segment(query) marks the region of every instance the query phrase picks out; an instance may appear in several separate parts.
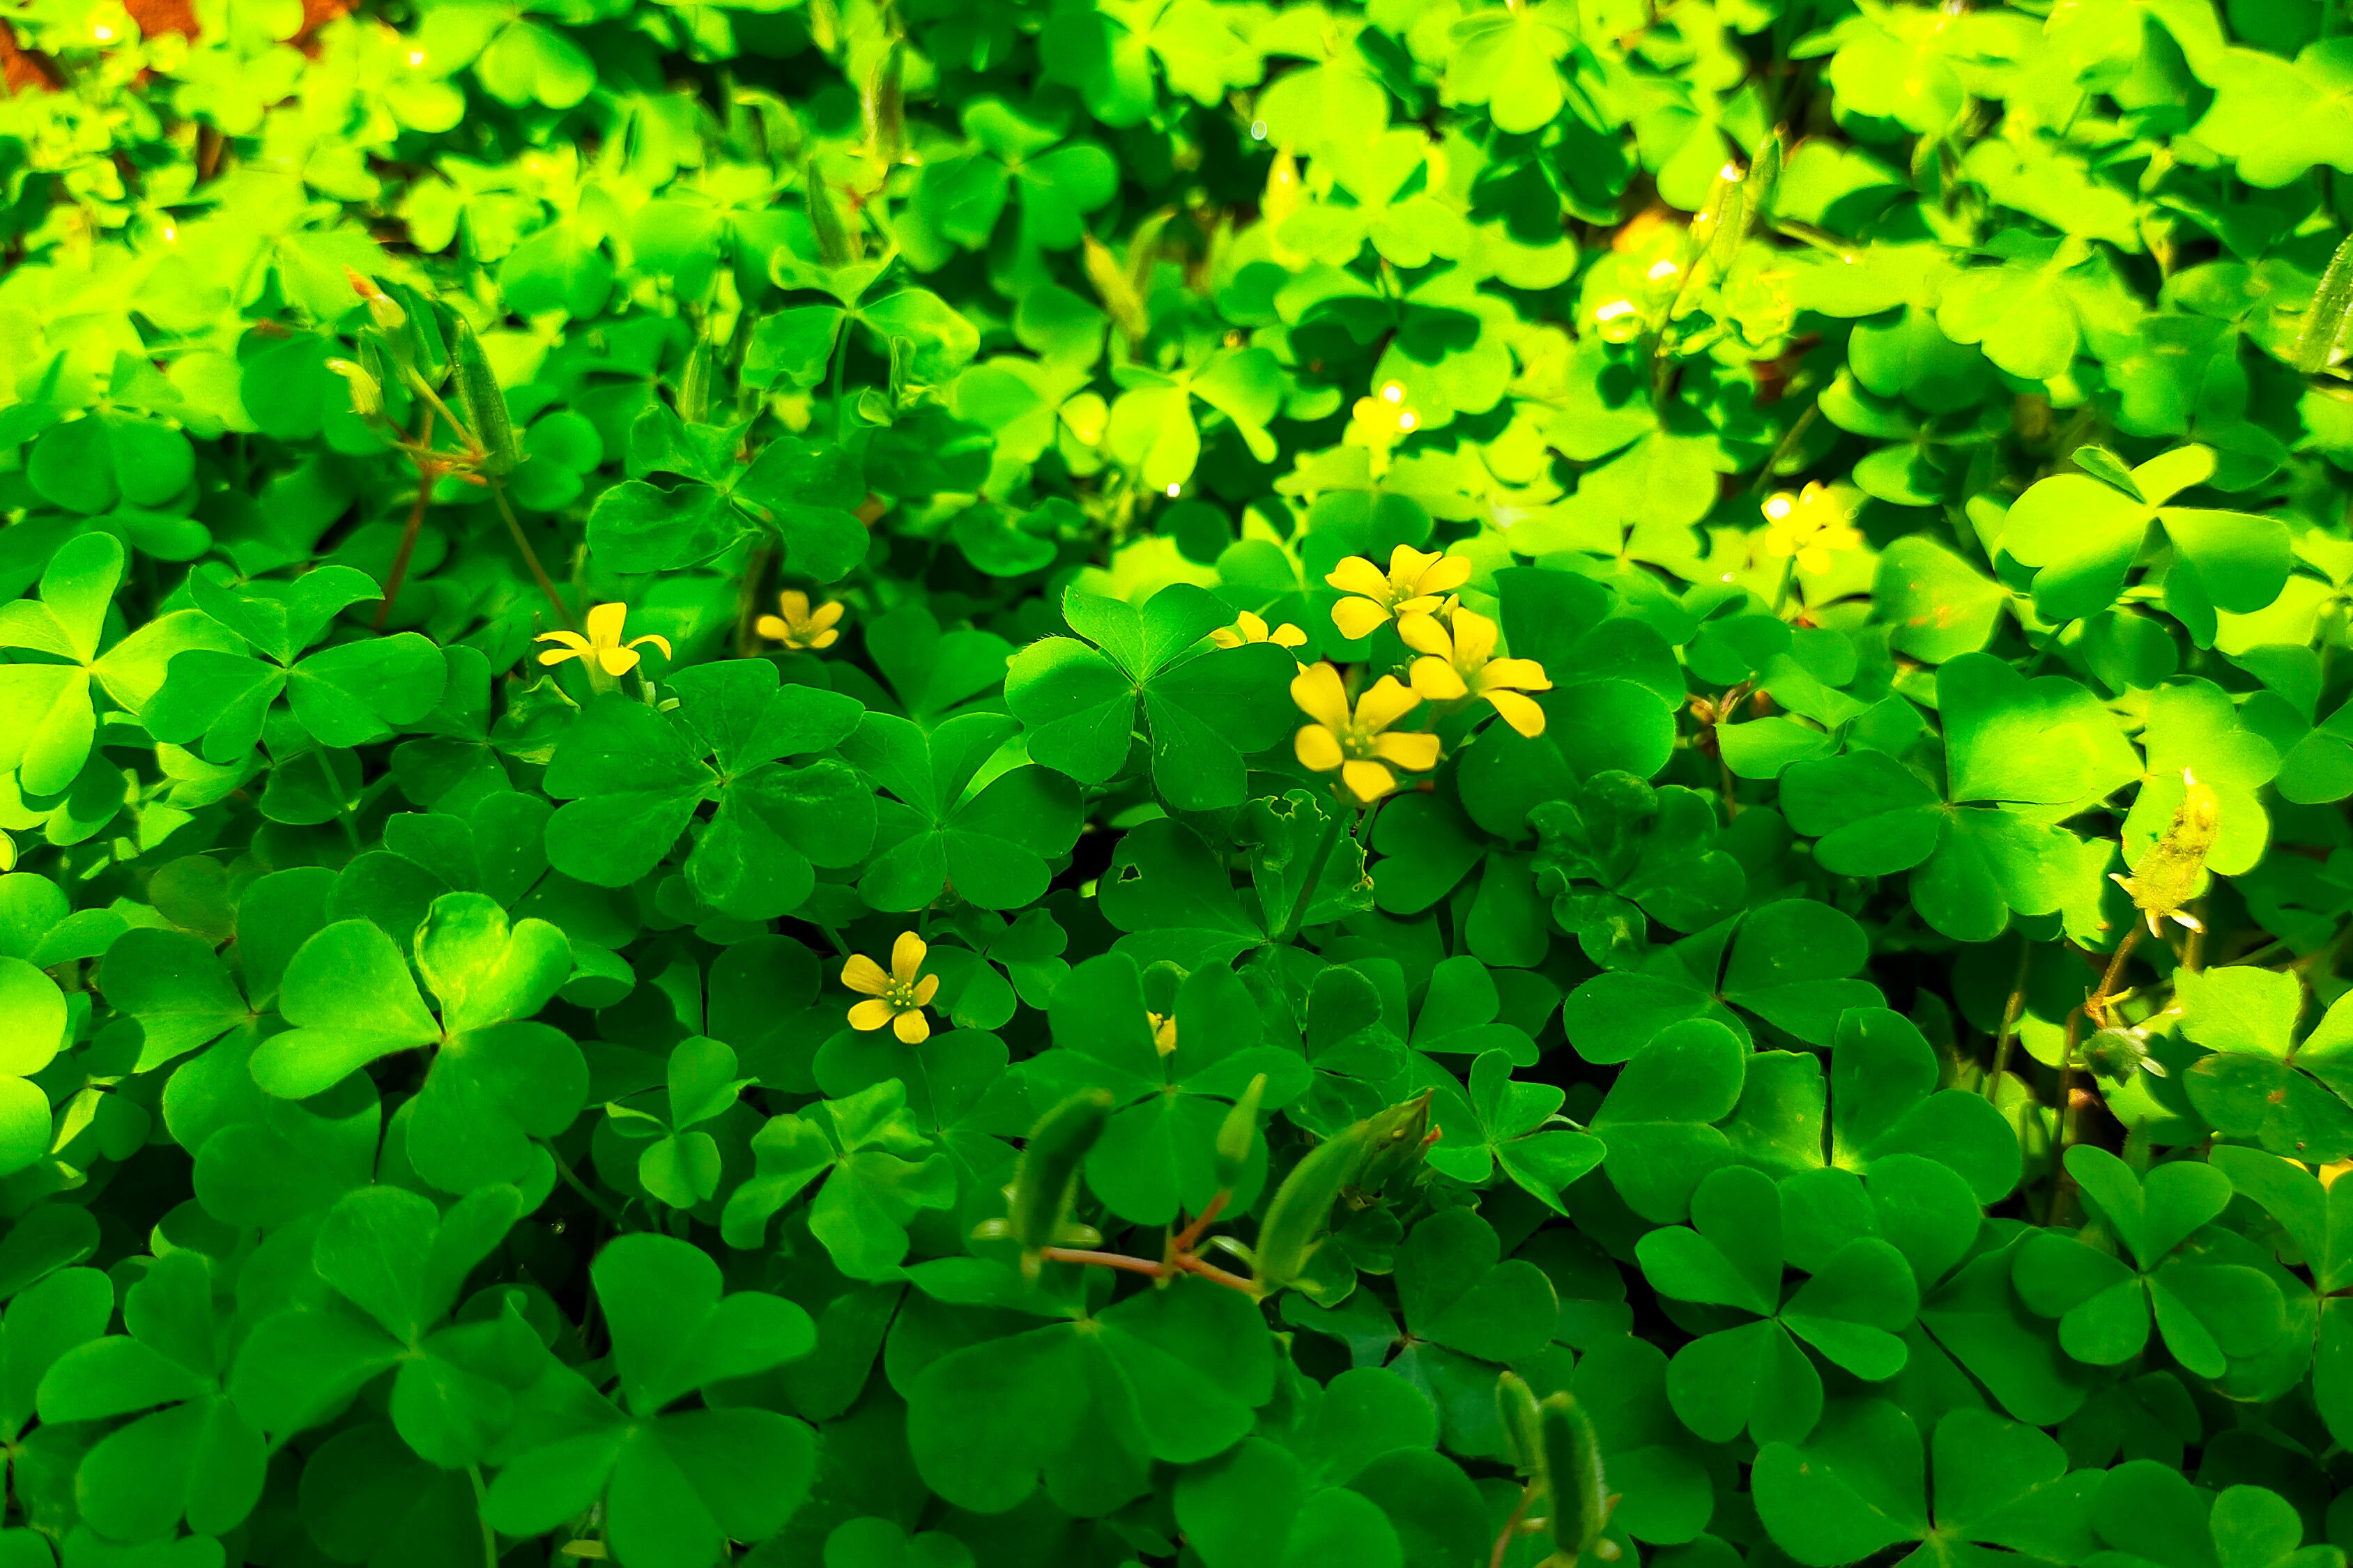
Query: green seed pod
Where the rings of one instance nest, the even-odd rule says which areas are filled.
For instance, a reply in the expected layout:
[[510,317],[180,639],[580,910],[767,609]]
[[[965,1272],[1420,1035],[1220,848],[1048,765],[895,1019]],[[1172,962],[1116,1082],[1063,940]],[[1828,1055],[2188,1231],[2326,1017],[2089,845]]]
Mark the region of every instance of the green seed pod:
[[1262,1217],[1256,1254],[1256,1273],[1261,1293],[1272,1292],[1298,1280],[1327,1235],[1333,1205],[1361,1168],[1369,1141],[1371,1121],[1357,1122],[1309,1151],[1284,1178]]
[[1219,1189],[1231,1189],[1240,1180],[1258,1132],[1258,1115],[1266,1084],[1266,1074],[1256,1075],[1242,1095],[1231,1108],[1221,1125],[1215,1146],[1214,1177]]
[[1498,1414],[1511,1447],[1514,1468],[1536,1485],[1543,1484],[1544,1460],[1538,1403],[1531,1388],[1518,1374],[1507,1371],[1499,1377],[1496,1393]]
[[1569,1394],[1558,1393],[1545,1399],[1537,1408],[1539,1437],[1549,1500],[1546,1510],[1547,1529],[1559,1559],[1574,1562],[1588,1552],[1608,1561],[1618,1555],[1615,1544],[1601,1536],[1610,1507],[1599,1443],[1590,1417]]
[[1782,171],[1784,157],[1781,133],[1777,128],[1768,132],[1751,166],[1746,182],[1747,208],[1752,229],[1768,222]]
[[903,76],[904,45],[894,39],[870,75],[861,101],[868,143],[873,156],[886,167],[897,164],[904,151]]
[[1355,1206],[1366,1207],[1382,1200],[1393,1184],[1409,1172],[1419,1168],[1431,1138],[1430,1118],[1431,1094],[1426,1089],[1421,1096],[1376,1113],[1363,1124],[1367,1129],[1362,1165],[1348,1183],[1346,1195]]
[[1024,1270],[1034,1276],[1041,1261],[1039,1255],[1044,1247],[1062,1244],[1068,1234],[1067,1217],[1072,1203],[1082,1163],[1103,1132],[1114,1100],[1109,1091],[1098,1089],[1075,1094],[1049,1111],[1033,1128],[1017,1166],[1014,1181],[1008,1188],[1008,1214],[1005,1230],[1022,1247]]
[[805,205],[818,245],[821,262],[828,268],[839,268],[855,259],[851,241],[824,179],[810,160],[804,158],[802,167]]
[[2353,237],[2349,237],[2337,247],[2317,287],[2296,345],[2294,361],[2295,368],[2306,374],[2313,374],[2327,367],[2353,306]]
[[475,437],[484,450],[482,471],[495,477],[511,472],[520,459],[507,401],[476,335],[463,318],[457,318],[454,341],[455,386],[459,405]]

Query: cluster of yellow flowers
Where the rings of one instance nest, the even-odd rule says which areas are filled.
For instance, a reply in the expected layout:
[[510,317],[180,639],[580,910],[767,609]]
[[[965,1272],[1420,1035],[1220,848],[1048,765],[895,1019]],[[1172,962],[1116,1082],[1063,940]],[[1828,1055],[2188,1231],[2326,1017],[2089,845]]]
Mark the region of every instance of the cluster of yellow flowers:
[[[1293,700],[1314,721],[1297,731],[1293,746],[1301,763],[1315,773],[1338,773],[1340,786],[1361,804],[1372,804],[1398,787],[1398,772],[1425,772],[1438,765],[1442,745],[1436,733],[1393,731],[1394,724],[1425,702],[1486,701],[1516,732],[1534,738],[1545,729],[1545,710],[1526,693],[1552,689],[1542,665],[1532,659],[1498,657],[1501,637],[1495,621],[1462,606],[1452,592],[1466,584],[1473,569],[1468,559],[1398,545],[1386,571],[1366,556],[1345,558],[1325,579],[1344,595],[1331,612],[1339,635],[1356,641],[1393,622],[1402,643],[1416,654],[1406,683],[1386,674],[1352,701],[1338,669],[1328,662],[1303,668],[1292,683]],[[1261,617],[1246,615],[1238,627],[1217,635],[1220,647],[1271,639],[1292,647],[1304,644],[1304,635],[1287,626],[1270,637]]]
[[[636,668],[642,660],[638,649],[646,644],[658,647],[666,659],[674,657],[670,642],[659,634],[648,634],[624,640],[628,606],[618,602],[592,606],[586,618],[586,634],[561,628],[539,634],[533,641],[558,645],[538,654],[540,664],[550,668],[578,658],[589,669],[592,684],[599,690],[611,689],[619,678]],[[779,594],[779,614],[761,616],[754,624],[755,632],[791,651],[816,651],[838,642],[844,605],[829,602],[814,607],[805,593],[788,590]]]

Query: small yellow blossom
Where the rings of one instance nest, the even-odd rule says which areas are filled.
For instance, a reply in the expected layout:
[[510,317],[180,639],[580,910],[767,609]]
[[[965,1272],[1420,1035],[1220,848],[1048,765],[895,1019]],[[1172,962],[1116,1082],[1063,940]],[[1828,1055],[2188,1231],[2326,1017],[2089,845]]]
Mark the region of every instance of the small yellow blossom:
[[1218,628],[1210,633],[1210,639],[1217,647],[1229,649],[1259,643],[1271,643],[1285,648],[1296,648],[1304,645],[1307,639],[1304,632],[1294,625],[1286,623],[1270,629],[1268,623],[1254,612],[1242,611],[1233,626]]
[[593,606],[586,617],[587,636],[566,629],[552,630],[539,635],[534,641],[557,643],[558,647],[543,651],[538,657],[542,665],[553,667],[577,658],[587,665],[594,683],[603,687],[636,668],[641,659],[637,648],[650,642],[668,658],[673,650],[665,637],[652,633],[623,641],[628,609],[624,604],[613,603]]
[[1402,544],[1395,547],[1386,574],[1367,557],[1354,556],[1345,559],[1326,576],[1325,583],[1347,595],[1332,608],[1335,626],[1344,637],[1361,638],[1386,622],[1401,616],[1436,611],[1449,593],[1467,583],[1473,568],[1469,559],[1420,551]]
[[870,1032],[890,1026],[901,1041],[913,1046],[928,1038],[931,1025],[923,1010],[931,1001],[940,985],[940,977],[920,973],[928,945],[913,931],[902,932],[893,945],[890,972],[864,954],[852,954],[845,963],[840,976],[844,985],[871,998],[855,1004],[848,1010],[848,1021],[854,1029]]
[[1499,637],[1496,622],[1449,602],[1446,626],[1432,615],[1418,614],[1402,617],[1398,625],[1402,641],[1425,657],[1416,659],[1409,673],[1413,690],[1430,700],[1450,700],[1471,697],[1488,701],[1514,730],[1531,739],[1544,732],[1546,711],[1523,692],[1552,689],[1543,667],[1534,659],[1496,657]]
[[1172,1055],[1176,1047],[1176,1024],[1173,1015],[1165,1015],[1155,1012],[1147,1012],[1147,1019],[1155,1048],[1162,1057]]
[[1763,549],[1769,557],[1793,560],[1797,570],[1817,574],[1831,570],[1834,554],[1860,548],[1864,537],[1851,522],[1861,497],[1856,492],[1833,489],[1813,481],[1798,493],[1778,492],[1766,500],[1761,509],[1768,523]]
[[1353,714],[1337,669],[1326,662],[1302,669],[1290,687],[1295,704],[1314,721],[1296,731],[1295,751],[1301,763],[1315,773],[1338,772],[1344,787],[1360,803],[1368,805],[1398,788],[1395,768],[1419,773],[1438,765],[1440,750],[1440,737],[1427,733],[1388,733],[1389,727],[1421,702],[1421,697],[1387,675],[1358,699]]
[[762,637],[780,643],[786,650],[811,651],[825,648],[839,639],[839,623],[845,608],[838,602],[829,602],[812,608],[808,595],[797,590],[786,590],[778,595],[779,615],[764,615],[755,621],[754,629]]

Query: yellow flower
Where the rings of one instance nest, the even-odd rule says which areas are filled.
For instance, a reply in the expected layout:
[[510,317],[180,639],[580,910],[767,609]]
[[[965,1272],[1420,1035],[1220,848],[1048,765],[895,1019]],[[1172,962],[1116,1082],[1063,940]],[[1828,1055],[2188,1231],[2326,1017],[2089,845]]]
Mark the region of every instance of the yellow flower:
[[1147,1012],[1147,1020],[1152,1032],[1153,1042],[1159,1055],[1165,1057],[1172,1055],[1176,1046],[1176,1024],[1173,1015],[1164,1015],[1155,1012]]
[[1396,789],[1398,782],[1391,767],[1425,772],[1437,764],[1441,748],[1438,735],[1425,733],[1385,733],[1390,726],[1420,703],[1422,698],[1387,675],[1358,699],[1353,714],[1337,669],[1327,662],[1302,669],[1290,687],[1295,704],[1315,721],[1298,730],[1295,739],[1295,752],[1302,764],[1316,773],[1338,772],[1344,787],[1360,803],[1368,805]]
[[1229,649],[1252,644],[1270,642],[1286,648],[1296,648],[1304,645],[1307,639],[1304,631],[1293,625],[1286,623],[1271,629],[1262,616],[1243,610],[1233,626],[1218,628],[1210,633],[1210,639],[1217,647]]
[[927,1039],[931,1027],[923,1011],[939,988],[940,977],[920,973],[928,945],[913,931],[902,932],[893,945],[890,972],[864,954],[852,954],[844,964],[841,976],[844,985],[871,998],[855,1004],[848,1011],[848,1021],[854,1029],[870,1032],[891,1026],[900,1041],[912,1045]]
[[1347,595],[1333,606],[1334,624],[1344,637],[1361,638],[1398,616],[1435,611],[1446,595],[1468,581],[1473,568],[1469,559],[1418,551],[1401,543],[1394,549],[1387,574],[1366,557],[1354,556],[1342,560],[1324,581]]
[[1411,666],[1410,679],[1414,690],[1430,700],[1450,700],[1471,697],[1486,700],[1518,733],[1532,738],[1545,731],[1546,712],[1523,692],[1549,690],[1553,687],[1541,665],[1533,659],[1496,657],[1498,628],[1494,621],[1450,603],[1447,612],[1451,632],[1432,615],[1416,614],[1400,618],[1398,628],[1402,641],[1423,656]]
[[1861,500],[1858,492],[1830,489],[1819,482],[1810,482],[1799,493],[1778,492],[1766,500],[1761,509],[1768,523],[1763,549],[1769,557],[1793,559],[1797,570],[1818,574],[1831,569],[1833,554],[1853,550],[1863,544],[1863,536],[1851,522]]
[[839,638],[837,624],[842,617],[844,606],[836,601],[823,604],[812,610],[808,595],[797,590],[787,590],[778,595],[780,615],[761,616],[754,626],[759,636],[780,642],[786,649],[812,652],[830,646]]
[[586,616],[587,636],[562,628],[540,634],[534,641],[557,643],[559,647],[543,651],[538,659],[544,666],[554,666],[577,658],[588,665],[593,680],[603,685],[637,667],[641,658],[635,649],[648,642],[659,647],[665,657],[671,657],[671,647],[664,637],[651,634],[623,641],[628,608],[621,603],[596,605]]

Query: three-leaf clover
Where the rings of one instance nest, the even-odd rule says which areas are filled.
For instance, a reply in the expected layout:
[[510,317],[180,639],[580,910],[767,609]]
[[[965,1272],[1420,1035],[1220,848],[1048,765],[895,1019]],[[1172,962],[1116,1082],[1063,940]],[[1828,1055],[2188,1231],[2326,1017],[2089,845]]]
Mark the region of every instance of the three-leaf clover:
[[[1758,1513],[1777,1544],[1807,1568],[1836,1568],[1910,1541],[1921,1543],[1901,1562],[1925,1568],[1958,1561],[1993,1561],[1993,1547],[2046,1562],[2082,1562],[2095,1550],[2088,1510],[2102,1473],[2071,1469],[2067,1451],[2042,1431],[1968,1406],[1949,1411],[1938,1422],[1926,1457],[1915,1418],[1892,1403],[1873,1399],[1842,1404],[1802,1443],[1767,1443],[1757,1454],[1753,1482]],[[1933,1510],[1924,1481],[1934,1481]]]
[[671,681],[679,707],[667,714],[615,693],[600,698],[584,711],[558,745],[543,780],[548,795],[564,801],[545,830],[549,858],[557,870],[601,887],[627,887],[654,868],[692,823],[702,802],[717,803],[686,861],[687,879],[702,900],[736,919],[766,920],[797,910],[815,887],[815,868],[855,865],[871,847],[875,821],[872,794],[845,763],[827,758],[796,767],[782,759],[828,751],[849,736],[861,716],[855,700],[822,689],[780,685],[776,666],[765,660],[728,660],[683,670]]
[[1276,1362],[1257,1308],[1240,1293],[1184,1277],[1164,1289],[1134,1294],[1088,1317],[965,1345],[938,1357],[916,1374],[907,1395],[907,1441],[919,1474],[934,1491],[954,1506],[993,1514],[1015,1508],[1040,1489],[1060,1508],[1096,1516],[1150,1490],[1154,1460],[1189,1465],[1224,1452],[1251,1430],[1256,1411],[1274,1395]]
[[1814,1427],[1824,1406],[1821,1376],[1801,1345],[1810,1345],[1841,1368],[1866,1381],[1884,1381],[1904,1369],[1908,1350],[1900,1334],[1918,1310],[1917,1287],[1902,1253],[1883,1239],[1852,1238],[1809,1271],[1812,1277],[1784,1296],[1784,1215],[1781,1196],[1772,1179],[1752,1167],[1733,1164],[1713,1172],[1693,1192],[1692,1225],[1647,1232],[1637,1244],[1637,1258],[1654,1289],[1675,1300],[1727,1309],[1752,1321],[1704,1334],[1678,1352],[1669,1368],[1668,1392],[1677,1414],[1693,1431],[1711,1442],[1729,1442],[1745,1428],[1760,1443],[1802,1441]]
[[2184,1077],[2190,1101],[2213,1127],[2229,1136],[2255,1139],[2274,1153],[2318,1164],[2353,1156],[2353,1005],[2341,998],[2300,1042],[2294,1028],[2303,1009],[2304,985],[2299,976],[2253,966],[2237,965],[2201,971],[2183,970],[2175,977],[2183,1037],[2207,1049]]
[[71,785],[95,746],[99,729],[92,683],[118,704],[137,714],[154,692],[166,663],[175,653],[204,649],[225,655],[237,647],[236,639],[199,611],[185,610],[157,617],[105,647],[105,618],[126,563],[122,544],[108,532],[78,535],[50,556],[40,580],[39,598],[0,604],[0,647],[14,650],[14,661],[0,664],[0,771],[18,770],[18,785],[26,795],[54,795]]
[[157,740],[193,745],[206,762],[226,765],[242,761],[263,736],[265,721],[282,695],[296,724],[322,746],[345,748],[385,739],[424,718],[439,702],[448,673],[442,652],[430,639],[413,632],[340,643],[304,656],[344,607],[380,597],[375,580],[351,567],[328,565],[287,583],[251,583],[239,592],[203,571],[190,574],[187,584],[199,610],[260,657],[197,645],[172,656],[164,679],[140,714]]
[[109,1540],[128,1543],[167,1536],[184,1518],[197,1534],[220,1535],[241,1523],[261,1497],[267,1456],[262,1437],[225,1391],[227,1338],[216,1307],[210,1267],[202,1254],[182,1250],[156,1258],[124,1297],[125,1334],[89,1340],[55,1359],[40,1381],[37,1405],[45,1424],[135,1417],[96,1441],[81,1459],[75,1488],[83,1521]]
[[888,1078],[846,1097],[824,1101],[807,1113],[774,1117],[751,1140],[755,1172],[730,1196],[720,1222],[729,1246],[748,1248],[762,1245],[770,1217],[822,1177],[823,1182],[811,1204],[807,1225],[843,1273],[854,1279],[892,1278],[911,1245],[906,1226],[920,1210],[948,1209],[955,1204],[957,1184],[951,1163],[918,1128],[901,1080]]
[[1945,663],[1937,674],[1938,710],[1944,721],[1946,787],[1941,795],[1929,779],[1886,752],[1866,751],[1793,764],[1782,776],[1782,805],[1793,828],[1817,839],[1814,855],[1825,868],[1847,876],[1883,876],[1911,869],[1912,901],[1931,926],[1960,941],[1985,942],[2001,934],[2013,914],[2042,915],[2097,900],[2098,877],[2109,854],[2105,845],[2084,843],[2058,824],[2141,775],[2142,763],[2113,719],[2085,687],[2063,677],[2027,678],[1994,655],[1967,654]]
[[[678,1043],[670,1052],[659,1112],[622,1100],[607,1105],[611,1129],[626,1141],[653,1141],[638,1153],[635,1170],[639,1184],[657,1199],[675,1208],[690,1209],[716,1196],[723,1164],[717,1139],[698,1128],[730,1110],[753,1079],[737,1077],[738,1062],[734,1049],[716,1039],[698,1035]],[[636,1098],[655,1102],[654,1090]]]
[[1124,954],[1111,953],[1082,963],[1054,989],[1050,1012],[1055,1047],[1025,1065],[1043,1103],[1058,1102],[1082,1089],[1106,1088],[1121,1105],[1085,1162],[1088,1186],[1118,1215],[1140,1225],[1161,1225],[1174,1219],[1180,1208],[1198,1214],[1218,1192],[1214,1146],[1230,1101],[1245,1093],[1255,1076],[1267,1076],[1260,1104],[1271,1110],[1303,1093],[1310,1078],[1306,1060],[1297,1050],[1264,1042],[1258,1006],[1233,971],[1213,966],[1196,971],[1177,988],[1173,1007],[1174,1037],[1169,1049],[1159,1048],[1137,965]]
[[294,1306],[260,1321],[240,1351],[230,1385],[239,1408],[277,1439],[333,1417],[365,1384],[396,1367],[387,1404],[394,1426],[411,1449],[437,1465],[454,1469],[480,1462],[506,1435],[516,1415],[516,1394],[539,1375],[547,1352],[511,1303],[487,1317],[450,1322],[467,1279],[501,1243],[522,1213],[523,1199],[512,1185],[481,1187],[442,1214],[429,1199],[402,1188],[377,1185],[352,1191],[326,1213],[311,1247],[311,1266],[336,1294],[328,1301]]
[[512,922],[497,901],[480,893],[450,893],[435,900],[413,942],[417,970],[438,1001],[438,1016],[428,1010],[400,950],[380,927],[366,920],[338,921],[307,940],[288,964],[279,1006],[291,1028],[262,1041],[252,1053],[252,1078],[269,1094],[296,1100],[320,1095],[385,1055],[430,1047],[434,1057],[408,1120],[407,1152],[419,1174],[444,1190],[463,1194],[501,1182],[527,1186],[550,1175],[531,1141],[560,1134],[578,1113],[588,1089],[588,1068],[576,1045],[550,1025],[531,1021],[572,973],[571,946],[558,927],[533,918]]
[[1067,853],[1082,825],[1077,789],[1065,775],[1046,768],[1019,765],[999,768],[996,760],[1021,726],[1008,714],[971,713],[947,720],[927,733],[911,721],[870,712],[841,743],[841,753],[895,798],[878,806],[877,853],[859,881],[861,896],[877,910],[912,910],[927,907],[947,889],[965,900],[992,910],[1015,910],[1037,901],[1050,880],[1049,858]]
[[1139,607],[1071,589],[1063,599],[1063,616],[1082,639],[1050,636],[1016,655],[1007,677],[1007,704],[1026,727],[1030,757],[1086,784],[1104,784],[1119,773],[1130,756],[1140,710],[1148,732],[1151,774],[1163,797],[1180,810],[1205,810],[1239,804],[1246,797],[1243,753],[1264,749],[1281,739],[1294,717],[1288,689],[1297,667],[1288,653],[1270,642],[1221,650],[1209,642],[1209,634],[1233,618],[1227,606],[1202,589],[1181,584],[1164,588]]
[[1476,1057],[1470,1074],[1468,1100],[1453,1093],[1456,1110],[1435,1111],[1445,1136],[1425,1156],[1434,1168],[1461,1181],[1482,1186],[1497,1168],[1556,1213],[1567,1214],[1558,1194],[1603,1160],[1604,1144],[1557,1113],[1567,1092],[1556,1084],[1514,1082],[1511,1055],[1493,1049]]
[[[787,570],[824,582],[838,581],[864,558],[869,542],[857,512],[868,492],[858,458],[842,447],[779,435],[746,463],[740,458],[745,427],[691,425],[659,402],[641,413],[630,429],[628,467],[632,477],[601,494],[588,521],[589,547],[609,570],[629,573],[670,571],[696,564],[755,534],[773,538],[783,546]],[[657,474],[682,481],[667,490],[645,481]]]
[[[2220,1167],[2198,1162],[2171,1160],[2139,1177],[2117,1156],[2090,1145],[2075,1145],[2064,1163],[2101,1221],[2101,1232],[2037,1231],[2015,1253],[2013,1278],[2021,1300],[2042,1317],[2059,1319],[2060,1342],[2070,1356],[2092,1365],[2114,1365],[2129,1360],[2144,1348],[2154,1321],[2164,1343],[2184,1368],[2203,1378],[2223,1376],[2232,1359],[2260,1355],[2278,1341],[2286,1329],[2285,1303],[2274,1279],[2253,1267],[2201,1258],[2193,1244],[2198,1233],[2221,1215],[2233,1195],[2231,1179]],[[2097,1244],[2104,1235],[2123,1247],[2123,1257]]]
[[745,1404],[675,1410],[686,1396],[723,1382],[754,1376],[808,1353],[816,1342],[815,1325],[802,1308],[776,1295],[752,1289],[723,1295],[720,1267],[691,1243],[638,1232],[614,1240],[598,1256],[589,1273],[613,1340],[612,1370],[625,1410],[617,1410],[575,1372],[552,1364],[524,1399],[516,1434],[484,1499],[483,1518],[506,1535],[538,1536],[580,1519],[602,1501],[605,1539],[614,1556],[633,1568],[704,1568],[722,1555],[726,1541],[760,1541],[780,1530],[806,1497],[815,1474],[818,1445],[808,1426],[776,1412]]

